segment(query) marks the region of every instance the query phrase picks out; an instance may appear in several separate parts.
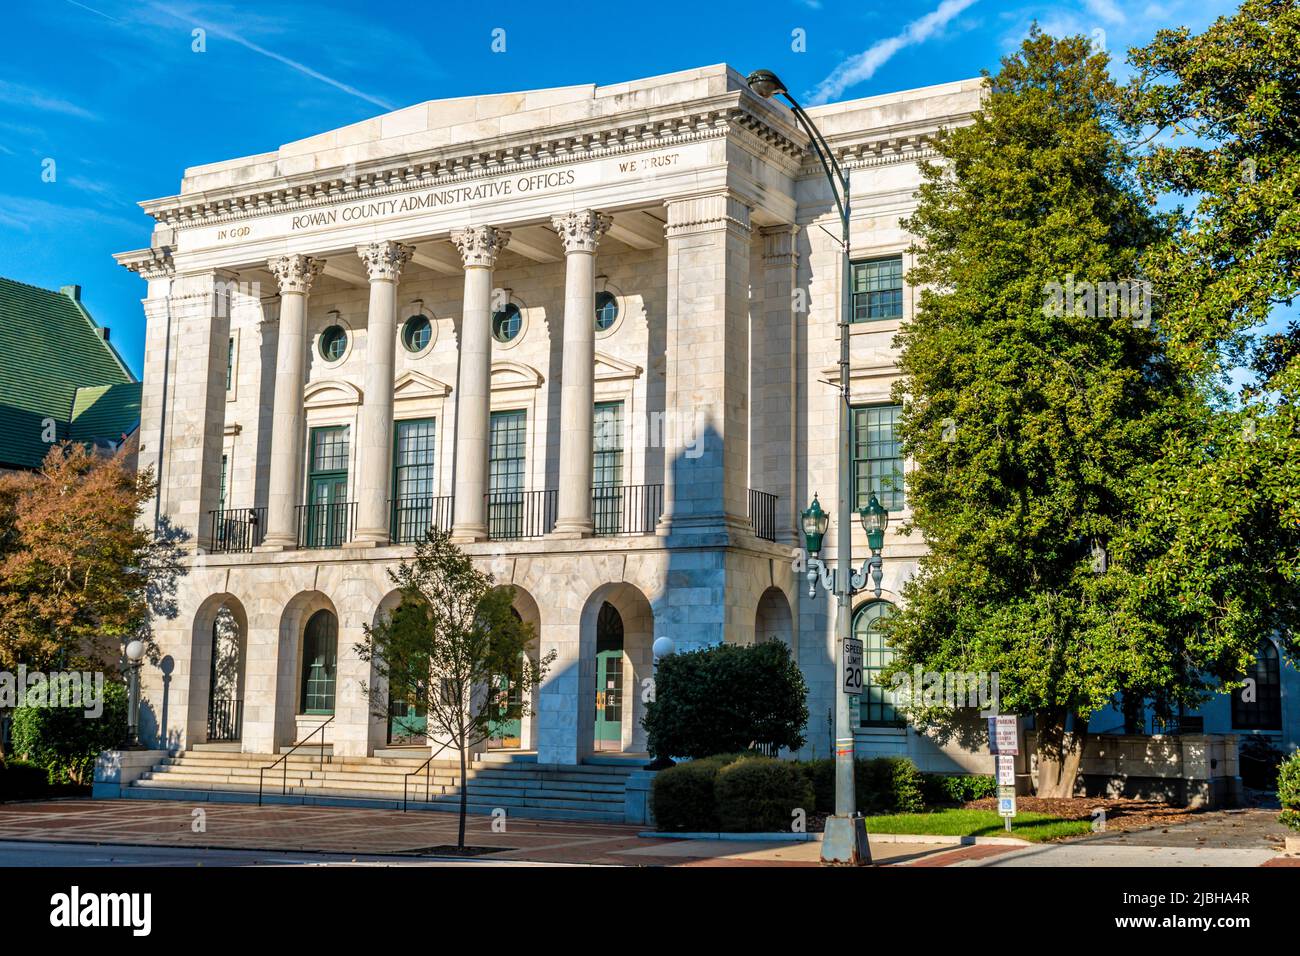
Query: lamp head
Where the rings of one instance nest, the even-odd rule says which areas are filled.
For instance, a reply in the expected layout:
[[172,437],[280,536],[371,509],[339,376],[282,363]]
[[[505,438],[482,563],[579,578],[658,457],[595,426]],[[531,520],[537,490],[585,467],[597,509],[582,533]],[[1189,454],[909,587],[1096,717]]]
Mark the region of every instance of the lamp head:
[[675,650],[675,643],[670,637],[664,636],[660,636],[654,640],[652,647],[652,651],[654,658],[658,659],[672,655]]
[[748,75],[747,82],[750,89],[762,98],[767,99],[779,93],[787,93],[784,85],[774,73],[768,70],[757,70]]
[[880,503],[874,491],[866,506],[860,509],[859,515],[861,524],[867,535],[869,548],[873,552],[879,552],[883,546],[884,532],[889,522],[889,513]]
[[145,651],[145,646],[140,640],[136,639],[128,643],[125,652],[127,659],[133,663],[137,663],[143,658]]
[[828,528],[830,517],[822,508],[816,494],[813,501],[808,509],[802,512],[801,523],[805,538],[806,548],[809,554],[815,556],[820,552],[824,536]]

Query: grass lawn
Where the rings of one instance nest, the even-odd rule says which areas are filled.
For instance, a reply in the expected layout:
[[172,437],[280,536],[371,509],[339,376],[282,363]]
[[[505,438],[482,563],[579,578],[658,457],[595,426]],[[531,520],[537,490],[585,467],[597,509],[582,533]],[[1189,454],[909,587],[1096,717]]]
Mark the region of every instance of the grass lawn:
[[1007,833],[1002,819],[995,811],[967,809],[948,809],[931,812],[869,816],[865,818],[867,833],[970,836],[1009,836],[1036,842],[1084,834],[1091,830],[1090,820],[1070,820],[1042,813],[1023,812],[1013,818],[1011,832]]

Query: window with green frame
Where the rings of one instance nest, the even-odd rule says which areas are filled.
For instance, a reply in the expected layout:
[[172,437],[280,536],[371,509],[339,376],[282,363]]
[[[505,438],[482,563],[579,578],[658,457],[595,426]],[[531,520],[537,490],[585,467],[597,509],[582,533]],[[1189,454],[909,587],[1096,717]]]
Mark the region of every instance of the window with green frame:
[[901,511],[904,506],[903,454],[897,432],[901,406],[888,405],[853,408],[852,464],[857,508],[866,507],[872,493],[876,494],[881,505],[891,512]]
[[903,314],[903,284],[902,255],[897,255],[852,263],[851,273],[852,322],[860,322],[901,318]]
[[435,454],[436,422],[432,419],[397,421],[394,426],[393,522],[392,533],[395,541],[403,543],[422,540],[434,520]]
[[621,531],[623,509],[622,505],[624,424],[622,401],[596,403],[594,410],[593,431],[593,520],[597,534],[615,534]]
[[228,456],[223,454],[221,460],[221,469],[219,491],[218,510],[224,512],[227,495]]
[[504,538],[517,536],[522,532],[524,473],[526,458],[526,413],[522,410],[491,412],[489,444],[489,531],[491,536]]
[[894,659],[894,650],[888,646],[879,624],[894,613],[894,606],[888,601],[877,600],[864,603],[855,613],[853,619],[853,636],[863,644],[863,693],[859,699],[860,724],[865,727],[898,727],[904,725],[904,720],[896,709],[895,695],[892,689],[878,682],[878,674]]
[[308,491],[307,542],[310,547],[335,547],[343,545],[348,533],[347,496],[350,431],[348,426],[314,427],[310,433],[310,451]]
[[304,629],[300,706],[300,713],[316,715],[329,715],[334,713],[337,669],[337,643],[338,631],[337,618],[333,612],[325,608],[314,613]]
[[226,392],[231,391],[233,383],[234,350],[235,341],[233,336],[228,339],[228,344],[226,370]]

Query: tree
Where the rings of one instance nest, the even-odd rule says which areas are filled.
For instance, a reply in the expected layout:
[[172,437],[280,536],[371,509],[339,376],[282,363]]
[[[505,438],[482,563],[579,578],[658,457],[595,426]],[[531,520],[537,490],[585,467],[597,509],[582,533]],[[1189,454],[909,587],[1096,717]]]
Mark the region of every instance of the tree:
[[997,671],[1002,711],[1033,714],[1039,742],[1039,796],[1071,796],[1090,716],[1130,687],[1173,682],[1176,668],[1158,627],[1125,606],[1115,560],[1102,572],[1102,556],[1142,507],[1141,469],[1156,458],[1187,416],[1186,397],[1150,324],[1150,300],[1142,294],[1141,256],[1164,228],[1132,181],[1130,159],[1109,118],[1119,94],[1107,71],[1108,59],[1083,37],[1053,38],[1033,28],[1020,50],[1003,60],[971,125],[944,131],[934,146],[942,161],[924,165],[917,212],[905,224],[917,239],[909,282],[922,290],[916,317],[898,334],[903,444],[914,465],[908,484],[912,530],[922,530],[929,550],[905,588],[903,609],[883,625],[897,655],[881,683],[920,664],[927,671]]
[[110,458],[98,457],[78,443],[53,446],[38,472],[0,475],[0,668],[13,669],[22,663],[34,671],[62,667],[117,668],[124,640],[147,633],[149,612],[165,612],[166,577],[175,572],[174,545],[136,524],[145,502],[153,496],[154,484],[150,472],[135,474],[126,467],[122,453]]
[[376,686],[361,685],[376,717],[409,719],[410,712],[426,712],[429,735],[444,740],[459,751],[460,779],[460,814],[457,847],[464,847],[468,799],[467,770],[469,750],[489,738],[496,723],[529,713],[528,698],[555,659],[555,651],[536,661],[525,653],[535,638],[532,626],[523,622],[513,610],[514,587],[494,587],[491,576],[477,569],[466,553],[452,543],[447,532],[431,530],[410,562],[404,561],[388,576],[401,592],[400,602],[391,613],[365,629],[365,640],[357,645],[358,656],[372,663],[382,681]]
[[802,673],[786,645],[776,640],[750,646],[722,644],[666,657],[658,663],[655,678],[655,694],[643,719],[649,752],[660,758],[679,756],[697,758],[743,751],[754,745],[795,750],[804,745],[803,729],[809,717],[806,701],[807,689]]

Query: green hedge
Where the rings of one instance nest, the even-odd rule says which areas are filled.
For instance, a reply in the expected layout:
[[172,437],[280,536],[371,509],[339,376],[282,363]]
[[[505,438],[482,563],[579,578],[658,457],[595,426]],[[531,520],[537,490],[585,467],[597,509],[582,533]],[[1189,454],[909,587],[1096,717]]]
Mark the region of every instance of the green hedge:
[[46,769],[50,784],[73,784],[85,786],[92,782],[95,761],[100,751],[121,746],[127,734],[127,692],[124,685],[116,681],[105,681],[103,711],[99,718],[87,717],[82,708],[20,706],[14,710],[11,749],[15,755]]
[[991,775],[965,774],[922,774],[922,791],[924,803],[928,807],[938,806],[946,804],[960,804],[997,795],[996,779]]
[[[834,812],[834,761],[830,759],[807,761],[780,760],[747,753],[708,757],[683,763],[658,773],[652,785],[652,809],[658,830],[683,832],[778,832],[790,829],[795,808],[827,815]],[[911,760],[891,756],[855,761],[856,806],[860,812],[871,814],[918,812],[924,810],[923,778]]]
[[0,802],[8,801],[41,799],[50,795],[48,772],[45,768],[29,762],[18,760],[0,761]]
[[1280,818],[1281,822],[1296,831],[1300,831],[1300,751],[1297,751],[1281,764],[1277,778],[1277,794],[1283,809]]

